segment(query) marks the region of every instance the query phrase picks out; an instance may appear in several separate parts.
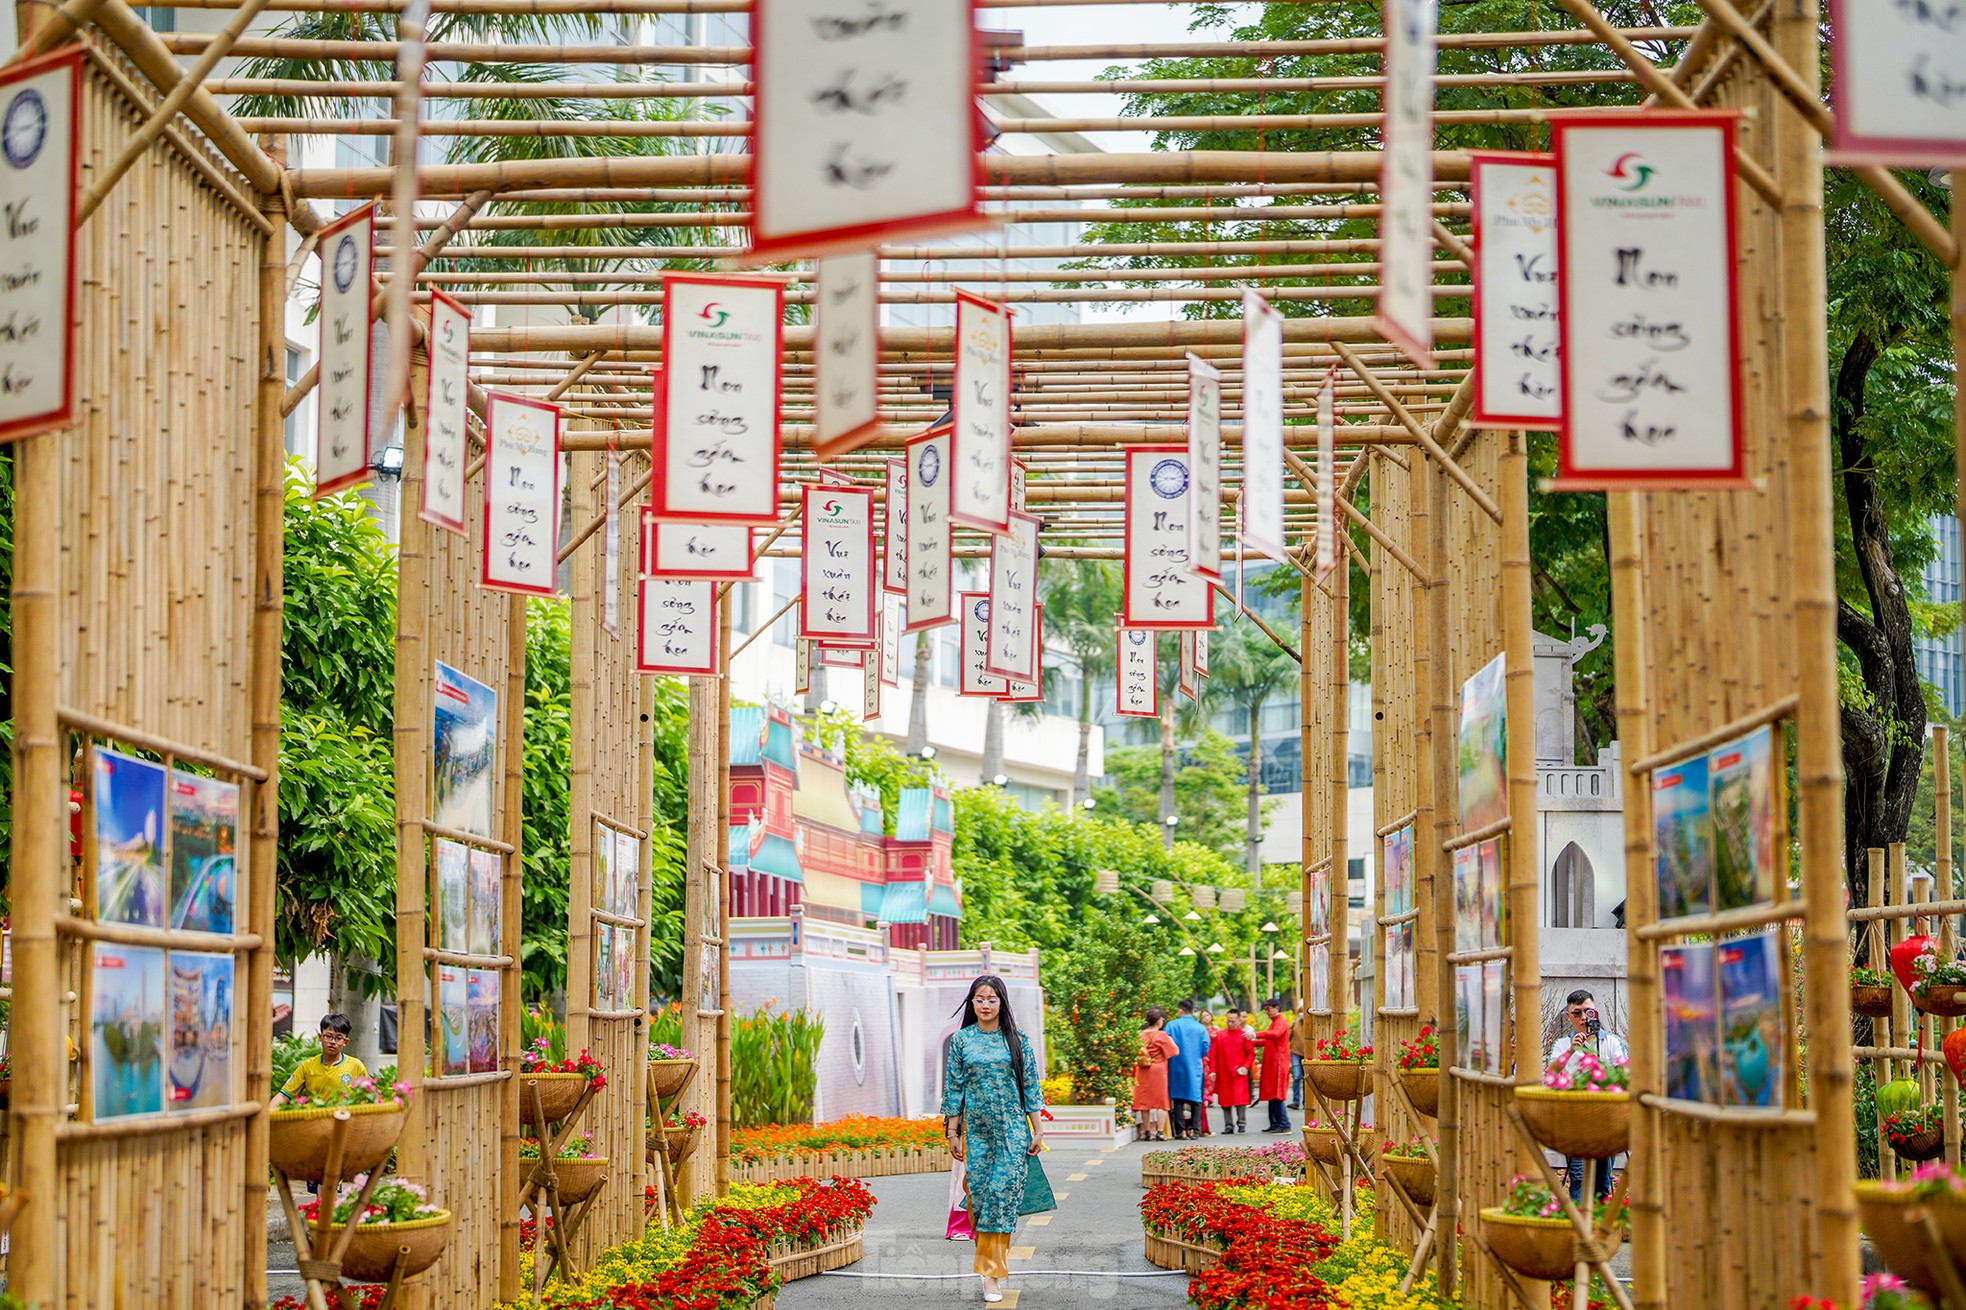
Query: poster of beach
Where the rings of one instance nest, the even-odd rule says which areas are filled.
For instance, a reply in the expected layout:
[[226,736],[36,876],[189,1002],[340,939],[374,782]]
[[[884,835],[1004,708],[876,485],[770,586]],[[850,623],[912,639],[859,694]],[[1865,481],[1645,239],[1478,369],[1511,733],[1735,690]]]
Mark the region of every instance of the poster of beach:
[[241,882],[238,865],[239,784],[173,770],[169,787],[171,902],[169,925],[177,929],[230,934],[239,916],[237,897]]
[[487,838],[493,837],[494,772],[497,759],[497,693],[491,688],[440,662],[435,665],[430,813],[435,824]]
[[1711,787],[1714,880],[1716,909],[1724,910],[1774,902],[1778,853],[1776,822],[1778,784],[1774,758],[1774,728],[1765,726],[1711,751],[1708,758]]
[[1505,691],[1505,656],[1498,655],[1463,684],[1458,732],[1457,761],[1460,825],[1464,833],[1485,827],[1508,816],[1505,765],[1506,739]]
[[436,875],[439,950],[465,953],[469,948],[470,927],[473,910],[470,897],[469,864],[470,849],[460,843],[438,838],[432,844]]
[[[164,1110],[164,1059],[167,1019],[165,953],[161,948],[124,946],[98,942],[92,948],[91,1062],[94,1117],[97,1121],[157,1114]],[[160,777],[158,799],[161,811],[162,794]]]
[[466,973],[468,1053],[469,1070],[474,1073],[495,1071],[498,1066],[499,971],[491,969],[467,969]]
[[1734,1106],[1774,1107],[1782,1104],[1786,1073],[1786,1042],[1783,1031],[1781,941],[1772,931],[1724,941],[1718,944],[1718,984],[1721,1015],[1720,1062],[1721,1104]]
[[169,955],[171,1039],[167,1069],[167,1097],[170,1110],[184,1111],[233,1105],[233,1038],[234,959],[231,955],[173,950]]
[[1661,948],[1660,959],[1664,1014],[1666,1070],[1665,1093],[1668,1098],[1716,1103],[1719,1099],[1714,964],[1714,947],[1710,944],[1691,944]]
[[101,747],[94,750],[93,777],[96,901],[96,917],[103,921],[164,927],[166,902],[164,848],[166,816],[166,770],[157,764]]
[[1658,916],[1665,919],[1704,914],[1712,910],[1712,835],[1707,756],[1698,756],[1654,771],[1652,782]]
[[1386,917],[1394,917],[1413,910],[1413,827],[1408,824],[1383,839],[1382,853],[1384,877],[1383,912]]
[[443,1076],[464,1075],[470,1073],[468,1015],[468,985],[465,968],[440,964],[437,969],[438,987],[438,1002],[441,1036],[438,1053],[438,1075]]
[[640,871],[641,843],[627,833],[618,833],[616,840],[616,867],[618,879],[619,897],[615,913],[625,918],[639,918],[641,886]]
[[496,852],[473,848],[470,852],[470,952],[477,955],[490,956],[500,952],[501,924],[502,865],[500,855]]
[[1480,856],[1476,847],[1460,847],[1453,852],[1454,926],[1454,950],[1458,953],[1480,950],[1481,922]]

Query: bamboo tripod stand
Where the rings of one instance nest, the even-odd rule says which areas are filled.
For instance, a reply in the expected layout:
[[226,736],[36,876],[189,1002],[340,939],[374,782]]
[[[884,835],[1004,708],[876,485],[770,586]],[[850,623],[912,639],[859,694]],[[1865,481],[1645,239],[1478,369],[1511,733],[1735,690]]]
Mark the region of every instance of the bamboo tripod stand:
[[652,1212],[658,1214],[665,1228],[669,1227],[672,1218],[677,1225],[684,1221],[684,1208],[676,1184],[675,1170],[671,1162],[665,1127],[670,1109],[679,1102],[695,1076],[698,1064],[692,1063],[680,1082],[665,1100],[659,1090],[656,1070],[652,1065],[647,1071],[650,1116],[646,1143],[647,1157],[655,1169],[657,1195],[644,1203],[645,1218]]
[[[560,1199],[558,1176],[553,1163],[593,1098],[595,1089],[590,1082],[548,1140],[540,1142],[540,1157],[523,1186],[518,1203],[522,1210],[538,1196],[542,1202],[535,1210],[533,1293],[537,1299],[550,1275],[557,1270],[570,1277],[578,1273],[570,1245],[600,1192],[599,1187],[570,1207]],[[537,1083],[524,1086],[523,1094],[530,1097],[531,1105],[522,1115],[529,1125],[543,1130],[549,1127]]]
[[[342,1263],[360,1225],[356,1222],[383,1176],[381,1168],[371,1169],[355,1201],[349,1222],[344,1224],[324,1257],[315,1254],[327,1241],[342,1177],[346,1138],[352,1120],[346,1109],[334,1113],[329,1149],[320,1184],[315,1218],[311,1226],[302,1223],[292,1195],[292,1180],[276,1166],[272,1170],[275,1186],[289,1225],[297,1257],[297,1268],[305,1284],[310,1310],[338,1310],[343,1304],[341,1274]],[[397,1251],[379,1310],[392,1310],[404,1283],[404,1259],[410,1254],[407,1245]]]

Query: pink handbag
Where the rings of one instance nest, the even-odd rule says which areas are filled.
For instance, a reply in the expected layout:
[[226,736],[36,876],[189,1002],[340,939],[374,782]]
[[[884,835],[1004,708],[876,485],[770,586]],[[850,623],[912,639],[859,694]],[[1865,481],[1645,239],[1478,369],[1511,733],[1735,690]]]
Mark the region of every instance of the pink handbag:
[[968,1201],[965,1183],[965,1167],[961,1161],[953,1161],[951,1175],[949,1219],[945,1233],[945,1240],[975,1240],[971,1216],[967,1206]]

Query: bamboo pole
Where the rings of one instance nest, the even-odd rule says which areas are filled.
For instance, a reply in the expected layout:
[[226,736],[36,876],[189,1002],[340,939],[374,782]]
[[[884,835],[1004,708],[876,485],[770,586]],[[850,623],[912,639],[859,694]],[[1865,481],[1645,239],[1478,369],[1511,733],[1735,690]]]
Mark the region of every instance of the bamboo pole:
[[[1502,502],[1501,603],[1507,722],[1517,725],[1505,744],[1510,832],[1506,845],[1511,986],[1514,1004],[1514,1060],[1517,1082],[1538,1083],[1541,1067],[1541,984],[1539,942],[1539,846],[1537,832],[1538,779],[1536,774],[1534,665],[1527,442],[1524,432],[1510,431],[1499,464],[1499,494]],[[1533,1174],[1535,1161],[1519,1150],[1520,1171]]]
[[[512,848],[502,856],[500,931],[509,936],[499,944],[515,955],[523,925],[524,745],[527,660],[527,600],[514,594],[504,601],[505,685],[500,706],[500,738],[504,777],[500,813],[502,840]],[[497,1198],[499,1220],[498,1295],[503,1302],[520,1296],[519,1259],[522,1248],[520,1192],[524,1175],[519,1156],[523,1128],[521,1099],[522,1043],[522,970],[516,963],[500,971],[500,1064],[508,1076],[500,1091],[500,1144]]]
[[[567,913],[566,1027],[569,1050],[590,1047],[594,1039],[589,1014],[597,1003],[592,911],[595,850],[596,777],[605,689],[596,687],[599,574],[595,551],[580,551],[570,558],[571,655],[570,716],[572,735],[569,781],[571,882]],[[567,515],[577,524],[592,516],[593,494],[590,474],[596,460],[590,455],[572,457]]]
[[19,47],[5,60],[0,62],[0,67],[20,64],[53,50],[86,26],[103,0],[71,0],[67,4],[46,14],[31,31],[23,33],[24,37]]
[[[1329,824],[1331,965],[1329,986],[1335,1026],[1342,1028],[1350,1007],[1349,847],[1348,818],[1349,772],[1349,696],[1350,562],[1335,569],[1330,579],[1332,617],[1330,635],[1331,679],[1327,709],[1329,717]],[[1361,1007],[1369,1003],[1369,998],[1361,998]],[[1349,1213],[1350,1198],[1344,1200]]]
[[[408,1177],[429,1177],[431,1106],[422,1089],[426,1064],[425,1015],[431,973],[423,955],[428,941],[427,900],[428,883],[425,830],[431,709],[425,691],[434,671],[430,605],[430,529],[417,512],[399,513],[398,584],[392,735],[395,788],[398,1075],[413,1091],[398,1152],[398,1170]],[[404,420],[401,501],[407,508],[421,504],[425,413],[411,411]]]
[[730,665],[733,599],[729,588],[721,593],[718,605],[720,675],[717,680],[715,829],[713,839],[716,856],[716,883],[711,893],[716,899],[718,932],[716,1045],[717,1053],[716,1143],[716,1195],[725,1196],[731,1187],[730,1137],[732,1121],[731,999],[729,961],[731,910],[731,885],[729,869],[730,812],[729,719],[731,704]]
[[1443,1296],[1453,1297],[1459,1276],[1460,1150],[1460,1086],[1450,1071],[1459,1060],[1457,1010],[1456,975],[1450,957],[1455,949],[1454,904],[1450,862],[1444,858],[1445,844],[1458,833],[1458,780],[1456,770],[1454,672],[1450,662],[1452,624],[1448,580],[1448,488],[1445,470],[1428,460],[1416,472],[1427,500],[1429,553],[1426,561],[1430,578],[1424,597],[1431,651],[1428,683],[1421,688],[1429,703],[1429,765],[1434,806],[1431,844],[1438,873],[1434,908],[1435,952],[1439,964],[1435,996],[1439,1053],[1438,1097],[1437,1226],[1440,1236],[1435,1273]]

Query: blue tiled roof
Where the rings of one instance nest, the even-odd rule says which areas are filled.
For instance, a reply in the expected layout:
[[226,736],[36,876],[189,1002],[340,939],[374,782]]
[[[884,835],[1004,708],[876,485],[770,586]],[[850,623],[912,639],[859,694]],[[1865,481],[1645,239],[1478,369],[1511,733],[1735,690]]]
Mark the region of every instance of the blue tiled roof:
[[933,832],[952,834],[953,829],[950,803],[946,797],[937,795],[931,788],[911,788],[900,792],[895,834],[897,840],[921,842],[930,840]]
[[962,912],[952,889],[947,885],[938,883],[933,889],[926,908],[928,914],[958,919],[962,918]]
[[922,924],[925,920],[927,911],[923,884],[915,881],[887,884],[878,919],[884,924]]
[[860,883],[861,911],[865,915],[877,917],[881,914],[884,906],[887,888],[884,884],[873,882]]
[[757,851],[750,858],[749,869],[768,874],[793,882],[803,884],[802,870],[793,844],[782,836],[767,833]]

